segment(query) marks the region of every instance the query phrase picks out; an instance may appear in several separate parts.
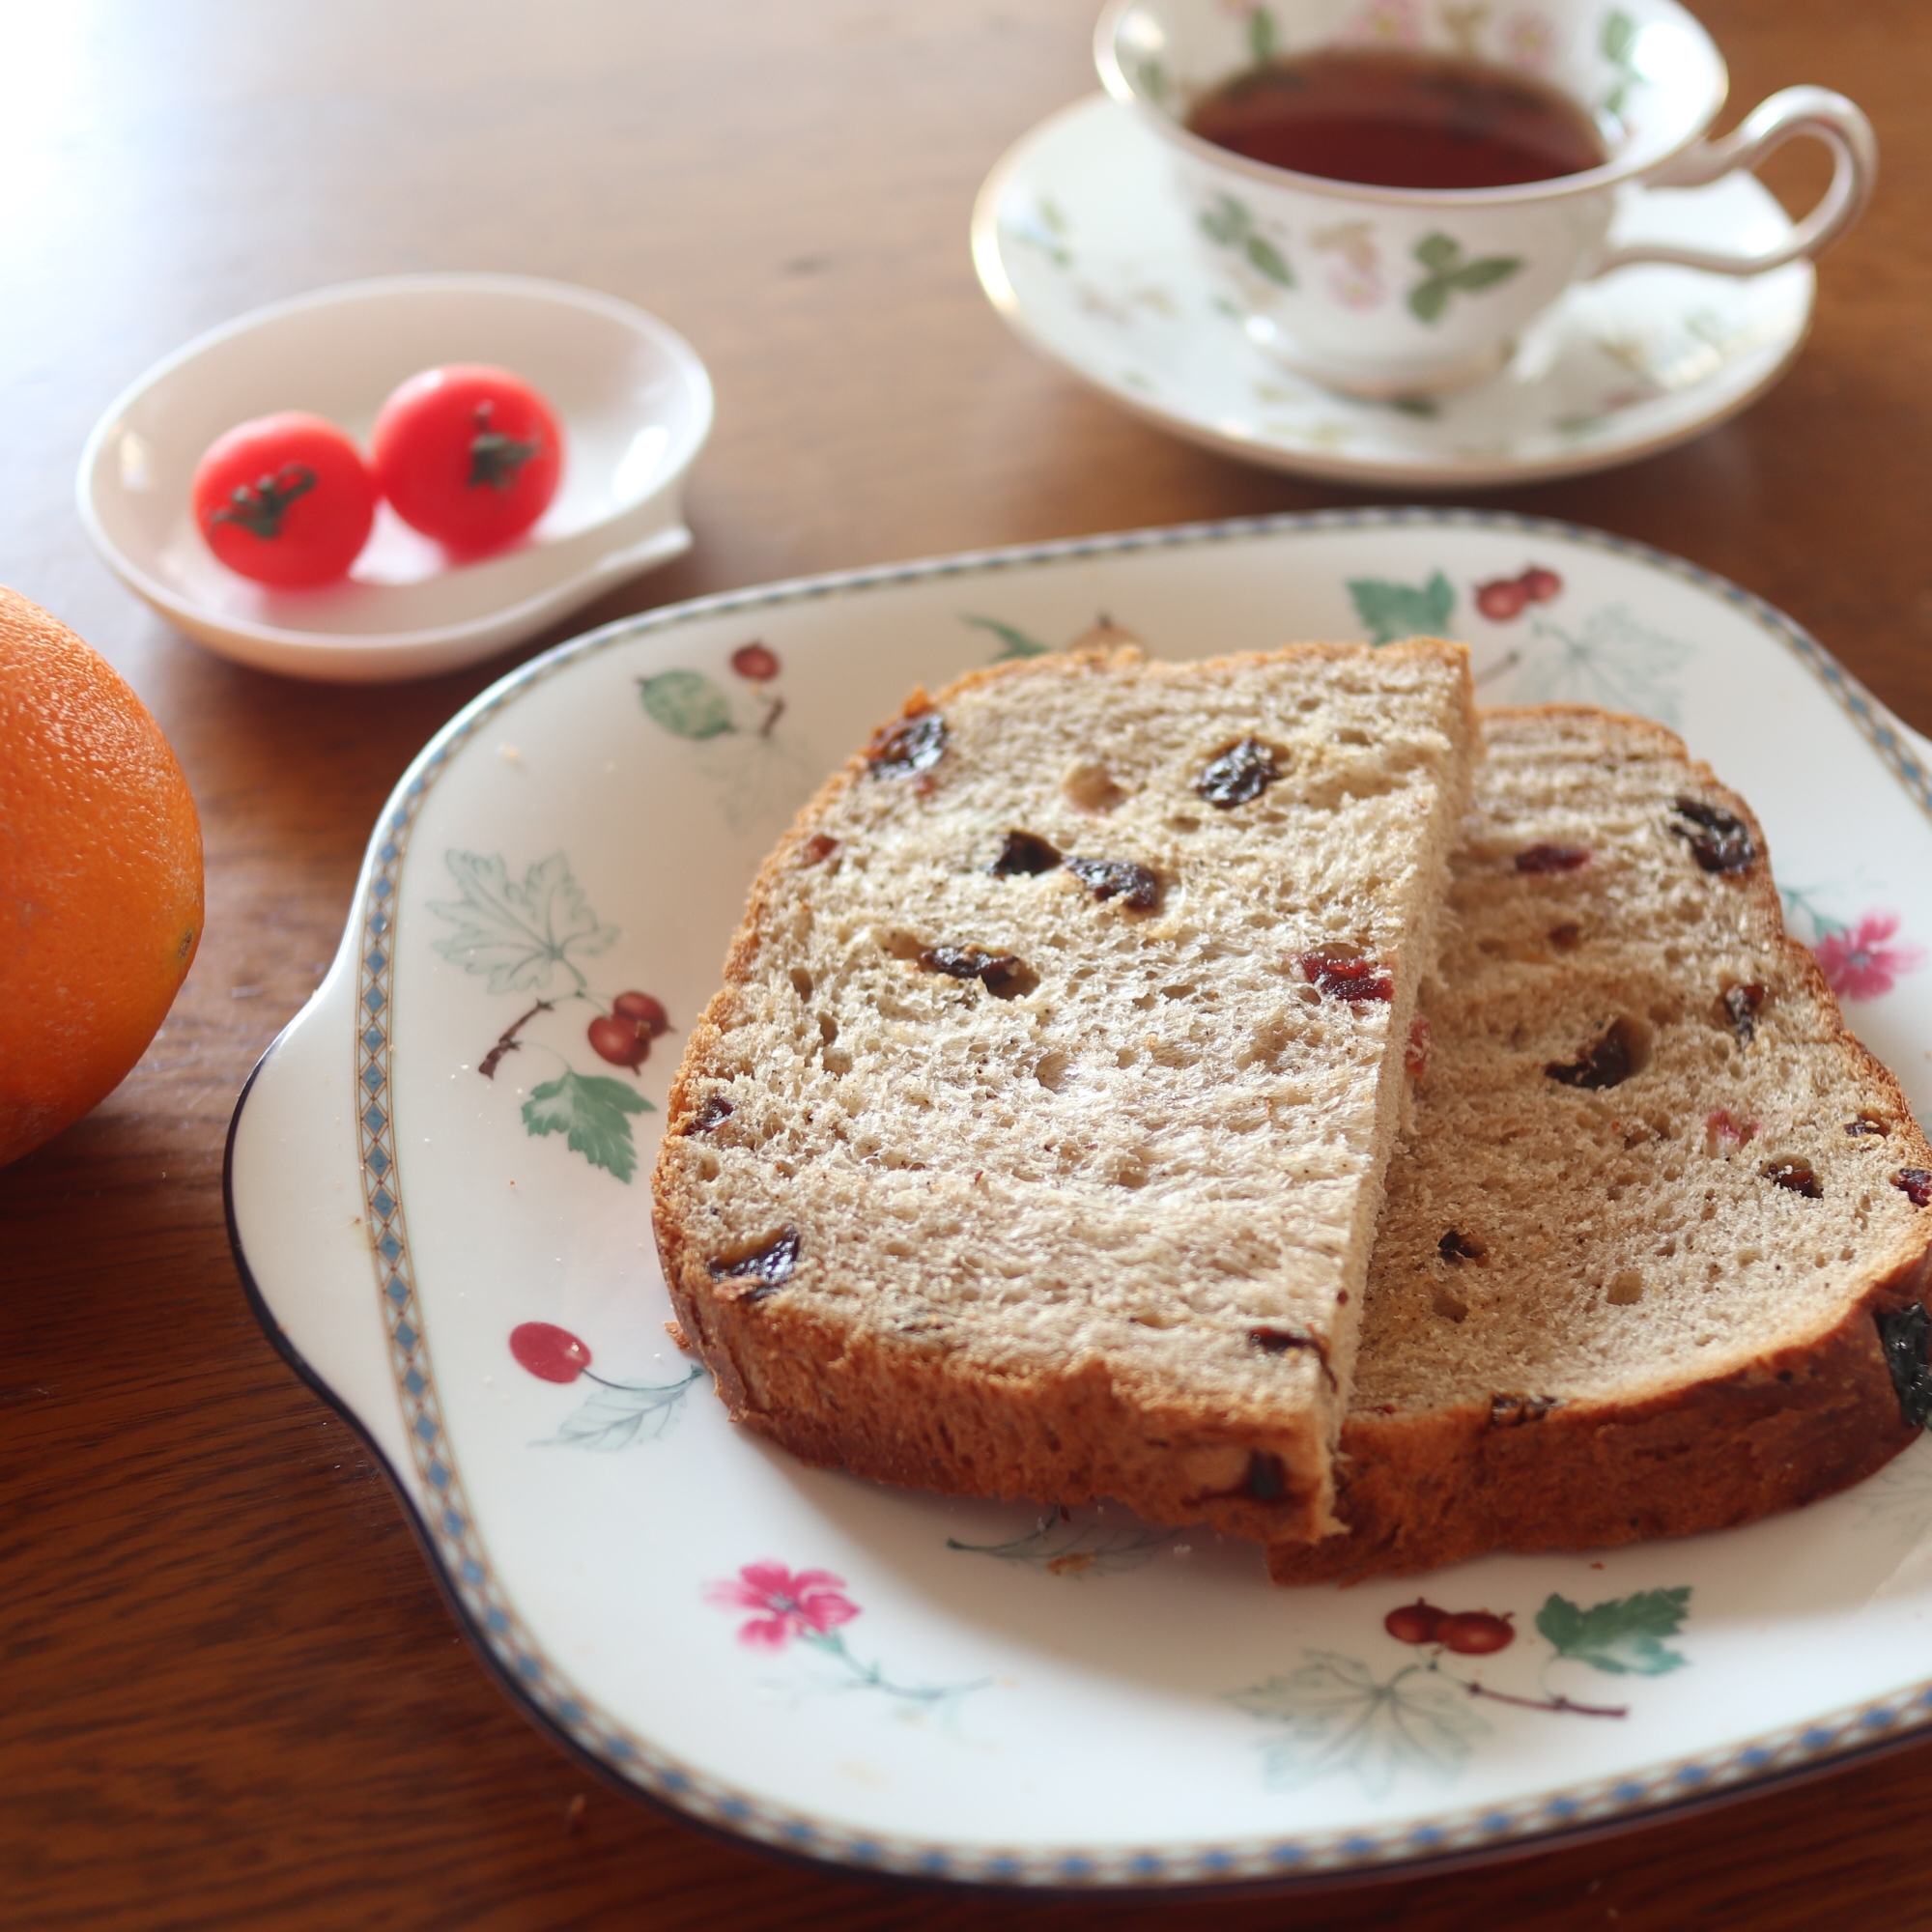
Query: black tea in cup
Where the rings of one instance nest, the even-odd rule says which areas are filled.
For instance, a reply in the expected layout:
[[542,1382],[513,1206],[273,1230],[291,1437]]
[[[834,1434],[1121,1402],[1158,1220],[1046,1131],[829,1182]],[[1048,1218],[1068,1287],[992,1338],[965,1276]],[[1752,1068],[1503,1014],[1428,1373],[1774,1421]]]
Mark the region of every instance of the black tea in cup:
[[1268,165],[1338,181],[1410,189],[1467,189],[1520,185],[1581,172],[1604,164],[1608,150],[1587,111],[1564,93],[1517,71],[1467,59],[1401,50],[1329,48],[1251,68],[1202,97],[1185,121],[1190,131],[1218,146]]

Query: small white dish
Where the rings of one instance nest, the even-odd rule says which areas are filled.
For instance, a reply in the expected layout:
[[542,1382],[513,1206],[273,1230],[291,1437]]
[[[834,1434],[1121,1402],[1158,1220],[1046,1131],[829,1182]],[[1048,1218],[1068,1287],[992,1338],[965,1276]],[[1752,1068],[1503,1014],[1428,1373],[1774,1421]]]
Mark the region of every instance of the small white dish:
[[[424,748],[380,816],[338,958],[312,1001],[264,1058],[234,1117],[226,1184],[237,1261],[267,1332],[384,1461],[466,1633],[535,1723],[617,1783],[764,1845],[849,1866],[1002,1887],[1105,1891],[1293,1882],[1531,1849],[1838,1761],[1932,1728],[1932,1441],[1845,1494],[1737,1532],[1591,1552],[1491,1557],[1421,1578],[1274,1589],[1255,1548],[1083,1509],[1062,1522],[1028,1508],[914,1493],[807,1467],[741,1430],[664,1330],[670,1310],[650,1238],[648,1177],[679,1048],[713,989],[753,869],[802,801],[912,686],[1077,640],[1105,613],[1163,656],[1265,648],[1296,636],[1387,638],[1423,628],[1468,640],[1486,700],[1605,702],[1672,724],[1762,814],[1794,934],[1816,949],[1860,1036],[1932,1110],[1932,748],[1909,735],[1805,634],[1744,591],[1674,558],[1577,526],[1466,510],[1375,510],[1139,532],[746,590],[624,619],[526,664],[472,702]],[[1514,1613],[1516,1638],[1492,1658],[1435,1657],[1397,1640],[1382,1620],[1423,1591],[1440,1607]],[[635,1073],[598,1059],[586,1026],[622,990],[657,996],[673,1028]],[[1504,617],[1491,589],[1534,567],[1554,589]]]
[[[80,517],[101,556],[133,590],[175,625],[217,653],[267,670],[332,682],[379,682],[424,676],[476,661],[534,635],[620,581],[668,561],[691,547],[681,504],[682,479],[709,433],[713,411],[710,377],[691,347],[668,326],[625,301],[571,285],[511,275],[444,273],[388,277],[328,288],[254,311],[198,337],[148,371],[112,405],[88,438],[76,481]],[[424,368],[460,361],[511,368],[545,394],[564,424],[567,447],[562,488],[526,538],[484,559],[457,564],[382,505],[371,540],[345,582],[308,592],[273,591],[224,569],[201,540],[189,512],[189,480],[205,447],[235,423],[274,412],[298,409],[330,418],[365,444],[378,409],[397,384]]]
[[[1704,431],[1744,408],[1780,376],[1803,344],[1813,309],[1815,271],[1804,262],[1745,278],[1670,266],[1634,266],[1573,288],[1524,332],[1507,367],[1487,381],[1443,396],[1377,401],[1337,393],[1294,373],[1271,352],[1265,317],[1244,319],[1204,271],[1166,150],[1117,103],[1094,96],[1062,110],[1027,133],[997,164],[980,190],[971,225],[975,262],[984,291],[1017,334],[1127,410],[1183,438],[1264,466],[1342,481],[1432,489],[1511,484],[1588,471],[1647,456]],[[1642,241],[1770,252],[1794,232],[1779,203],[1749,175],[1737,174],[1703,188],[1632,190],[1611,234],[1617,245]],[[1331,255],[1334,275],[1352,272],[1343,237]]]

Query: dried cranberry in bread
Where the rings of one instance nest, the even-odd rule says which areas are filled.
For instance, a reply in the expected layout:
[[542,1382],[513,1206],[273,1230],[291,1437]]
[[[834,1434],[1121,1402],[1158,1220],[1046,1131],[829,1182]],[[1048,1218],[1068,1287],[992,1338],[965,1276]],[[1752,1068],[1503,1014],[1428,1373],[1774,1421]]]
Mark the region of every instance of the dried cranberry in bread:
[[1913,1439],[1932,1399],[1922,1303],[1932,1283],[1932,1208],[1911,1181],[1932,1159],[1893,1078],[1849,1035],[1812,955],[1785,937],[1761,830],[1747,808],[1660,726],[1597,711],[1489,713],[1468,830],[1456,856],[1438,976],[1424,992],[1432,1040],[1411,1133],[1390,1168],[1336,1503],[1350,1535],[1269,1551],[1278,1581],[1421,1569],[1497,1548],[1580,1548],[1738,1525],[1863,1478]]
[[1131,648],[1060,655],[976,674],[909,706],[810,804],[760,872],[718,993],[688,1044],[654,1180],[659,1244],[679,1319],[737,1417],[814,1463],[935,1491],[1065,1501],[1113,1496],[1152,1517],[1284,1540],[1332,1532],[1330,1454],[1344,1408],[1383,1170],[1405,1102],[1404,1050],[1464,799],[1475,730],[1463,648],[1420,639],[1384,649],[1322,644],[1195,665],[1151,662]]

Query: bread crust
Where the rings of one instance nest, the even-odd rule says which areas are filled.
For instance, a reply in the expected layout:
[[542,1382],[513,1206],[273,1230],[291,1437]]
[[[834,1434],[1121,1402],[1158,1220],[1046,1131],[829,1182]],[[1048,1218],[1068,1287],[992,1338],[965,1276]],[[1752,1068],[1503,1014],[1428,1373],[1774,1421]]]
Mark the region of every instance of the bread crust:
[[[1425,1571],[1497,1550],[1580,1549],[1735,1527],[1820,1498],[1861,1481],[1912,1443],[1920,1431],[1905,1419],[1880,1340],[1878,1318],[1932,1300],[1932,1211],[1920,1210],[1908,1234],[1848,1280],[1842,1316],[1725,1372],[1663,1386],[1616,1402],[1558,1402],[1540,1414],[1513,1389],[1427,1411],[1385,1413],[1352,1407],[1344,1424],[1337,1466],[1337,1509],[1350,1533],[1311,1546],[1277,1543],[1267,1550],[1271,1577],[1284,1585]],[[1758,856],[1729,886],[1747,895],[1762,942],[1774,944],[1878,1107],[1895,1122],[1888,1166],[1932,1167],[1932,1153],[1893,1075],[1850,1033],[1814,954],[1786,934],[1763,829],[1747,803],[1685,752],[1676,735],[1649,721],[1607,714],[1617,729],[1685,760],[1688,783],[1722,802],[1748,826]],[[1485,713],[1486,721],[1605,719],[1588,707],[1550,706]]]
[[1920,1431],[1905,1421],[1880,1343],[1876,1318],[1925,1301],[1932,1289],[1932,1255],[1922,1251],[1874,1285],[1828,1334],[1765,1355],[1749,1367],[1634,1404],[1561,1405],[1541,1417],[1500,1423],[1492,1407],[1478,1403],[1408,1418],[1351,1413],[1344,1425],[1337,1503],[1350,1533],[1314,1545],[1274,1544],[1267,1550],[1270,1576],[1284,1585],[1431,1570],[1496,1550],[1583,1549],[1735,1527],[1818,1499],[1863,1480],[1911,1444]]
[[[894,1348],[867,1328],[837,1322],[814,1308],[798,1309],[778,1327],[758,1306],[729,1300],[690,1291],[690,1252],[680,1236],[660,1236],[678,1317],[708,1366],[733,1421],[753,1429],[810,1464],[932,1492],[1070,1505],[1110,1499],[1127,1490],[1140,1516],[1176,1526],[1207,1522],[1226,1533],[1264,1542],[1279,1538],[1284,1520],[1302,1516],[1310,1499],[1291,1493],[1274,1503],[1204,1492],[1175,1478],[1174,1468],[1191,1446],[1213,1451],[1227,1440],[1191,1432],[1179,1413],[1165,1435],[1144,1406],[1123,1403],[1101,1365],[1036,1384],[992,1375],[971,1363]],[[680,1272],[669,1272],[674,1242]]]
[[[1051,1378],[1029,1378],[908,1344],[814,1297],[762,1298],[714,1275],[695,1231],[702,1222],[699,1193],[668,1157],[653,1173],[654,1226],[677,1320],[707,1365],[733,1420],[758,1431],[806,1462],[894,1484],[944,1492],[1070,1504],[1123,1495],[1149,1520],[1178,1524],[1202,1523],[1263,1542],[1336,1532],[1329,1467],[1334,1448],[1306,1402],[1244,1438],[1232,1479],[1220,1467],[1230,1455],[1231,1417],[1209,1417],[1116,1381],[1099,1360]],[[667,1104],[667,1145],[689,1129],[743,995],[775,942],[774,894],[836,802],[867,775],[867,751],[862,750],[820,788],[761,867],[724,964],[724,982],[694,1028]],[[1360,645],[1314,643],[1211,661],[1213,668],[1360,658]],[[1026,668],[1008,665],[971,672],[933,696],[915,689],[898,715],[907,720]],[[1282,1493],[1264,1501],[1248,1493],[1244,1464],[1251,1448],[1278,1459]],[[1378,659],[1463,660],[1462,647],[1419,639],[1383,648]],[[1283,1388],[1331,1375],[1324,1357],[1284,1362]],[[1068,653],[1071,665],[1141,659],[1138,651]],[[1475,713],[1464,669],[1462,700],[1471,727]]]

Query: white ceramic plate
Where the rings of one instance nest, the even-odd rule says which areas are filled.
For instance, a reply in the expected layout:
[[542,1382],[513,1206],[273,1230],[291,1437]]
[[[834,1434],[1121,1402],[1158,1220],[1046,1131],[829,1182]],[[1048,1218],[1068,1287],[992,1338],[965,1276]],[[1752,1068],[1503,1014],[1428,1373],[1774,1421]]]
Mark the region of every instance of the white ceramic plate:
[[[1527,330],[1510,365],[1492,379],[1440,398],[1379,403],[1340,395],[1293,373],[1248,329],[1205,273],[1165,149],[1126,109],[1097,96],[1064,109],[1025,135],[983,184],[972,221],[975,262],[986,295],[1021,337],[1128,410],[1186,439],[1268,467],[1347,481],[1442,489],[1515,483],[1602,469],[1654,453],[1704,431],[1747,406],[1787,368],[1808,330],[1816,279],[1808,263],[1741,279],[1672,267],[1634,267],[1574,288]],[[1792,232],[1779,203],[1747,173],[1700,189],[1635,191],[1619,215],[1612,240],[1663,239],[1695,246],[1770,250]],[[1318,255],[1331,275],[1359,274],[1342,251]]]
[[[1690,564],[1571,526],[1471,512],[1378,511],[1147,532],[746,591],[629,619],[544,656],[478,697],[417,758],[377,827],[341,952],[316,997],[265,1058],[234,1119],[228,1180],[235,1249],[270,1335],[384,1458],[469,1634],[540,1724],[619,1782],[757,1842],[849,1865],[1026,1888],[1154,1888],[1280,1881],[1531,1845],[1552,1833],[1640,1816],[1903,1737],[1932,1721],[1932,1445],[1920,1444],[1857,1492],[1745,1531],[1605,1553],[1492,1558],[1416,1580],[1275,1590],[1253,1548],[1087,1510],[1042,1522],[1032,1509],[905,1493],[806,1468],[734,1428],[668,1337],[644,1184],[681,1037],[710,993],[753,867],[812,786],[915,684],[1076,639],[1104,615],[1171,656],[1429,629],[1468,639],[1489,698],[1603,700],[1669,722],[1762,811],[1797,934],[1817,944],[1861,1033],[1932,1111],[1932,787],[1917,742],[1785,618]],[[1440,1607],[1513,1615],[1514,1643],[1481,1659],[1405,1646],[1382,1620],[1421,1589]],[[626,989],[661,999],[673,1030],[635,1076],[590,1051],[587,1021]],[[1558,594],[1492,622],[1476,594],[1533,566],[1556,575]]]
[[[710,432],[713,394],[705,368],[679,335],[631,303],[570,285],[506,275],[421,273],[332,287],[252,312],[194,340],[146,373],[112,405],[87,440],[76,483],[81,519],[101,555],[132,589],[182,630],[221,654],[263,668],[327,681],[385,681],[420,676],[477,661],[539,632],[618,582],[668,561],[691,546],[680,504],[683,476]],[[189,480],[206,446],[234,424],[280,410],[305,410],[331,419],[364,443],[381,404],[400,382],[422,369],[454,362],[487,362],[518,372],[548,397],[565,427],[566,465],[558,496],[526,539],[483,560],[456,564],[382,504],[370,542],[344,582],[305,592],[273,591],[224,569],[198,536],[189,510]]]

